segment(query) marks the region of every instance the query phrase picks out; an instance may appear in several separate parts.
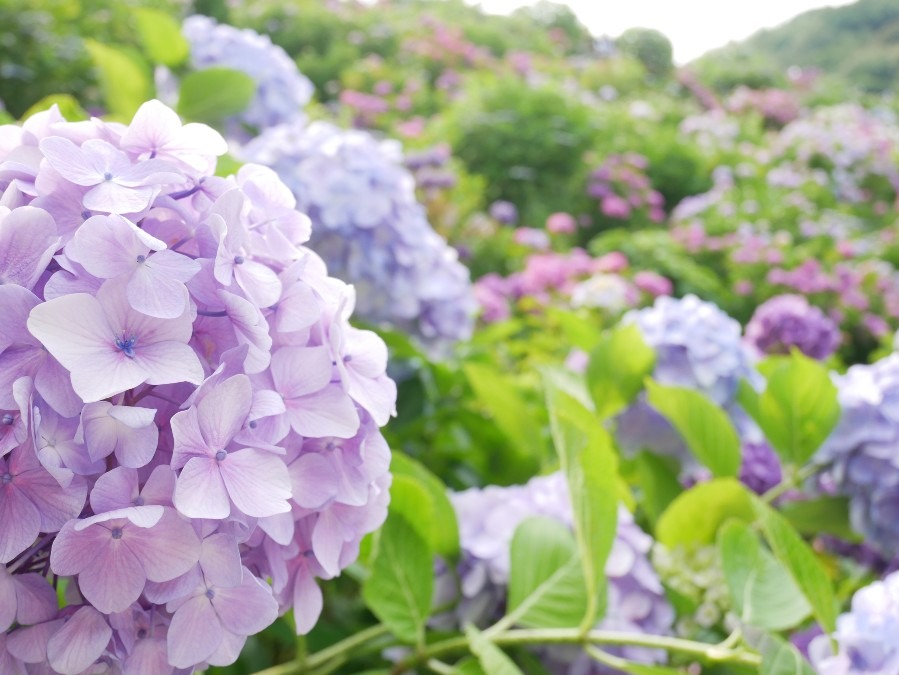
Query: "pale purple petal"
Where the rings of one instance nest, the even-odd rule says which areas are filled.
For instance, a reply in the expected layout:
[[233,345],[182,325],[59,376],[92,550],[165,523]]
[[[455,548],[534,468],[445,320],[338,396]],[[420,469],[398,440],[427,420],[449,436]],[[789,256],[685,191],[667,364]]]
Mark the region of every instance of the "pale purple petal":
[[62,675],[79,675],[98,659],[107,646],[112,636],[112,631],[105,619],[96,609],[86,606],[78,610],[65,624],[61,629],[52,636],[47,644],[47,654],[50,664],[54,670]]
[[251,449],[243,449],[236,452],[229,453],[219,466],[224,483],[231,499],[240,511],[250,516],[261,517],[288,512],[291,508],[287,501],[291,495],[291,485],[286,465],[278,456],[262,451]]
[[272,595],[271,587],[256,578],[248,569],[243,569],[243,580],[240,586],[232,588],[216,588],[214,596],[211,600],[224,628],[235,633],[243,635],[252,635],[266,628],[274,622],[278,614],[278,606]]
[[243,425],[250,411],[253,399],[250,381],[246,375],[236,375],[217,384],[198,404],[198,421],[204,440],[213,451],[223,450]]
[[0,223],[0,282],[17,284],[31,290],[47,266],[59,245],[56,225],[50,214],[41,209],[29,206],[22,206],[8,213]]
[[294,584],[293,605],[297,634],[305,636],[316,624],[323,608],[323,599],[322,592],[315,579],[303,565],[298,572]]
[[302,507],[310,509],[319,509],[336,496],[338,485],[338,479],[337,474],[332,465],[325,457],[316,453],[310,453],[301,456],[290,464],[289,468],[292,484],[293,500]]
[[190,518],[199,518],[222,519],[227,517],[231,510],[227,492],[216,460],[204,457],[192,457],[184,466],[176,482],[173,502],[179,512]]
[[359,418],[352,400],[339,385],[332,384],[318,392],[286,401],[288,409],[287,414],[294,431],[302,436],[315,437],[334,436],[340,438],[349,438],[355,435],[359,427]]
[[128,548],[134,553],[145,571],[147,579],[156,582],[169,581],[185,573],[198,562],[200,554],[200,543],[192,527],[187,521],[180,518],[174,510],[166,509],[166,513],[158,523],[151,528],[144,530],[129,530],[123,540]]
[[206,660],[221,644],[224,633],[221,623],[215,611],[205,595],[199,595],[182,604],[174,614],[167,635],[169,662],[178,668],[189,668]]

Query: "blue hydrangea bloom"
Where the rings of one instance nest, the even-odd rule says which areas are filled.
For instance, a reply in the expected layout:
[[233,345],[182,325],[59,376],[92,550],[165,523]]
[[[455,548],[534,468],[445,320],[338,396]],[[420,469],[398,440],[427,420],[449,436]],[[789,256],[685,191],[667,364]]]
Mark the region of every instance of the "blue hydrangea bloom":
[[[311,100],[315,87],[298,69],[295,63],[282,48],[272,43],[269,37],[247,29],[239,29],[226,24],[219,24],[212,18],[201,15],[187,17],[181,30],[190,45],[190,61],[193,68],[225,67],[245,72],[256,81],[256,93],[250,104],[235,121],[261,130],[265,128],[304,117],[301,109]],[[232,125],[231,136],[237,133],[237,125]]]
[[865,536],[867,541],[888,557],[899,554],[899,411],[899,354],[893,354],[873,364],[852,366],[844,376],[834,376],[842,411],[838,425],[816,454],[813,460],[823,467],[819,482],[825,490],[849,496],[852,526]]
[[[450,495],[459,521],[462,558],[458,571],[460,581],[461,597],[454,614],[437,618],[447,627],[471,621],[482,625],[502,611],[510,566],[509,548],[516,527],[524,520],[537,516],[553,518],[570,527],[574,527],[566,480],[560,472],[552,475],[535,478],[525,485],[506,487],[491,486],[481,489],[471,489]],[[620,506],[616,537],[605,570],[609,582],[607,615],[598,626],[605,629],[665,635],[670,634],[675,613],[667,600],[661,583],[647,556],[654,541],[634,523],[631,513]],[[553,648],[542,653],[546,661],[557,664],[561,661],[571,665],[571,673],[606,672],[598,669],[577,650]],[[622,657],[645,663],[659,663],[665,659],[664,652],[626,645],[614,651]],[[454,574],[438,574],[438,605],[453,600],[456,590]]]
[[243,159],[266,164],[275,170],[296,195],[299,209],[309,215],[313,223],[312,244],[326,262],[330,273],[354,285],[357,293],[356,316],[373,323],[383,323],[418,335],[427,345],[437,346],[465,339],[471,335],[476,308],[467,268],[458,261],[457,253],[430,226],[423,206],[416,201],[414,179],[403,165],[401,145],[395,141],[381,141],[364,131],[342,129],[317,121],[309,125],[283,125],[269,129],[242,149]]
[[[712,303],[703,301],[692,294],[680,299],[664,296],[657,299],[652,307],[631,311],[623,317],[622,324],[637,324],[645,342],[657,352],[653,378],[662,384],[684,387],[700,392],[729,413],[746,445],[761,439],[758,429],[736,404],[735,399],[740,380],[744,378],[757,385],[760,377],[754,368],[754,356],[742,340],[740,324]],[[617,418],[616,436],[621,447],[629,453],[645,449],[679,458],[688,477],[691,481],[703,477],[700,468],[673,427],[647,403],[643,394],[639,399]]]
[[838,646],[837,654],[833,653],[829,636],[822,635],[814,639],[810,647],[810,657],[819,675],[895,675],[899,670],[899,572],[894,572],[881,581],[877,581],[857,591],[852,600],[850,611],[840,616],[837,621],[837,630],[833,636]]

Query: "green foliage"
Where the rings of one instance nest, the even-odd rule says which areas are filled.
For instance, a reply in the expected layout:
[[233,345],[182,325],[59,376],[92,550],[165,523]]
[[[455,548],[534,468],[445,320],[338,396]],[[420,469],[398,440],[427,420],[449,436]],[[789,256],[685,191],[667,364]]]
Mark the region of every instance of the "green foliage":
[[215,123],[244,110],[254,96],[256,85],[252,77],[240,71],[221,67],[216,67],[192,72],[184,76],[181,82],[178,105],[178,113],[188,119],[209,123]]
[[624,52],[636,57],[645,67],[648,73],[657,77],[662,77],[670,73],[673,67],[673,49],[670,40],[662,33],[654,29],[638,28],[631,28],[623,33],[616,41],[616,45]]
[[732,517],[747,522],[753,522],[755,518],[751,497],[739,481],[732,478],[717,478],[705,483],[701,483],[685,491],[673,500],[658,520],[656,528],[656,540],[670,548],[680,545],[688,546],[713,543],[722,524]]
[[620,326],[604,332],[592,352],[587,368],[587,382],[594,404],[596,413],[601,420],[615,416],[631,404],[643,387],[644,380],[652,371],[655,364],[655,352],[645,344],[639,329],[635,324]]
[[647,384],[648,402],[671,422],[695,457],[717,477],[736,476],[740,466],[740,440],[726,413],[701,393],[687,388],[661,385],[651,380]]
[[124,47],[113,47],[91,39],[85,39],[85,45],[92,58],[99,73],[100,84],[105,101],[111,113],[122,121],[129,121],[143,102],[151,97],[152,85],[149,73],[145,66],[134,52]]
[[154,63],[172,67],[180,66],[188,57],[190,53],[190,47],[186,39],[182,36],[180,23],[171,16],[162,11],[144,8],[139,8],[136,12],[136,20],[139,38],[144,51]]

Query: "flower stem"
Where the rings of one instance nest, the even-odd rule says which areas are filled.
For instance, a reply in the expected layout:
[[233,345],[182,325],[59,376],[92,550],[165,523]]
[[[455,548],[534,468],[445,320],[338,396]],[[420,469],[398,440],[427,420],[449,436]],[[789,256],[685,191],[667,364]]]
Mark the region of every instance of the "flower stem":
[[306,656],[301,662],[295,661],[272,667],[262,671],[258,671],[255,675],[291,675],[313,669],[323,665],[336,658],[342,656],[365,643],[387,634],[389,629],[382,624],[377,624],[348,637],[330,646]]

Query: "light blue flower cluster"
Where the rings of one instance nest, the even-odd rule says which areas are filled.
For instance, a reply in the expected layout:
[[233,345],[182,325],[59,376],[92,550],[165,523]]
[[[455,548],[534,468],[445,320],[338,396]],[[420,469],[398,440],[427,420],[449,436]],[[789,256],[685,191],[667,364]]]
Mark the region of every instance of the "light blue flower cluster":
[[[250,104],[236,121],[260,130],[275,125],[303,118],[302,108],[310,101],[314,93],[314,87],[310,80],[300,73],[295,63],[282,48],[272,43],[269,37],[247,29],[242,30],[226,24],[219,24],[212,18],[195,14],[184,21],[182,32],[190,45],[190,59],[192,67],[199,70],[214,67],[225,67],[245,72],[256,81],[256,93]],[[232,129],[232,135],[237,131]]]
[[838,618],[837,630],[833,636],[838,646],[837,654],[832,652],[830,636],[820,636],[813,641],[810,648],[811,661],[820,675],[889,675],[899,672],[899,572],[894,572],[881,581],[877,581],[857,591],[852,600],[851,610]]
[[825,490],[847,495],[850,499],[850,511],[853,527],[866,536],[865,540],[888,557],[899,554],[899,454],[895,451],[899,445],[899,354],[894,354],[871,365],[855,365],[843,376],[835,376],[842,412],[838,425],[813,459],[824,468],[819,480]]
[[402,148],[396,141],[380,141],[364,131],[341,129],[320,121],[307,126],[283,125],[269,129],[242,149],[242,158],[268,165],[275,170],[297,196],[298,208],[313,220],[313,239],[316,250],[325,260],[331,273],[355,286],[357,294],[356,315],[370,322],[387,324],[419,336],[428,346],[437,346],[465,339],[471,334],[476,306],[467,269],[458,261],[457,254],[429,225],[424,208],[416,201],[414,179],[402,163]]
[[[510,544],[516,528],[522,521],[537,516],[553,518],[569,527],[573,526],[567,483],[562,473],[534,478],[525,485],[506,487],[491,486],[481,489],[471,489],[450,495],[458,516],[463,553],[459,571],[461,597],[453,617],[441,617],[445,623],[459,625],[467,622],[484,623],[498,616],[504,603],[510,568]],[[608,608],[600,628],[661,635],[670,634],[675,613],[667,600],[662,585],[647,557],[653,542],[634,522],[630,512],[620,507],[615,541],[605,569],[608,580]],[[664,652],[628,646],[615,651],[625,658],[644,663],[657,663],[664,660]],[[599,672],[585,667],[588,661],[579,659],[579,653],[553,649],[544,654],[545,659],[553,663],[575,660],[572,672]],[[455,576],[446,573],[438,576],[438,601],[451,601],[455,594]]]
[[[734,403],[740,380],[745,378],[755,383],[760,378],[753,366],[753,354],[743,342],[739,323],[712,303],[703,301],[692,294],[683,298],[659,297],[652,307],[631,311],[623,317],[622,323],[638,325],[644,341],[657,352],[653,378],[661,384],[684,387],[700,392],[730,413],[746,441],[752,433],[754,425]],[[617,418],[617,438],[622,448],[630,452],[648,449],[658,453],[672,455],[681,459],[688,474],[695,474],[698,467],[677,433],[666,420],[646,403],[642,396]]]

